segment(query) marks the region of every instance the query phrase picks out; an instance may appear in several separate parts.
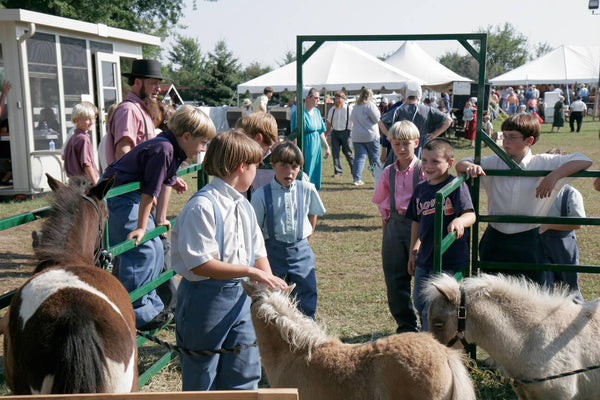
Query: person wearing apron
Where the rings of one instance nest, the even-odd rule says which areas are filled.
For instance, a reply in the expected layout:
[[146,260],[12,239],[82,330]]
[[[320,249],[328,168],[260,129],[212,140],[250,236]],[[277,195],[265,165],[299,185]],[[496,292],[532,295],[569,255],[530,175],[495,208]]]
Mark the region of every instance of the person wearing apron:
[[324,214],[325,209],[313,183],[300,181],[296,179],[304,160],[301,151],[292,142],[283,142],[274,148],[271,155],[271,160],[275,173],[275,178],[268,184],[258,189],[252,197],[252,204],[256,212],[258,222],[263,232],[269,261],[274,274],[284,279],[287,283],[296,285],[292,293],[297,298],[299,311],[314,319],[317,301],[317,291],[315,271],[315,257],[309,242],[315,226],[317,217]]

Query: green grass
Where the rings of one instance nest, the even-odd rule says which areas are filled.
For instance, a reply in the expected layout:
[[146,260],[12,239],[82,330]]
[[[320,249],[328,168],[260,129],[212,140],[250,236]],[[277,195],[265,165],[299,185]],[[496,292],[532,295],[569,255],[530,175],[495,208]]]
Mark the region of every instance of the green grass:
[[[344,176],[340,179],[332,179],[333,169],[331,160],[324,160],[323,187],[320,193],[327,210],[326,215],[319,219],[312,243],[316,256],[316,266],[319,295],[317,318],[324,323],[328,332],[350,342],[362,342],[393,333],[395,324],[388,311],[381,262],[381,220],[376,206],[371,203],[373,183],[370,173],[366,170],[363,175],[365,186],[355,187],[344,163]],[[600,160],[599,122],[592,122],[588,116],[584,121],[582,133],[571,135],[565,127],[561,133],[549,134],[550,126],[546,124],[542,129],[542,136],[533,149],[534,153],[544,152],[555,147],[560,147],[569,152],[581,151],[594,160]],[[578,233],[582,263],[600,265],[600,258],[596,227],[584,227]],[[588,216],[600,216],[600,193],[593,191],[591,179],[578,179],[572,184],[583,193]],[[175,361],[166,371],[152,381],[144,390],[179,390],[179,366]],[[498,384],[489,384],[477,379],[478,399],[517,399],[511,389]],[[0,217],[10,215],[39,207],[48,200],[42,198],[33,201],[5,204],[0,204]],[[589,300],[600,296],[600,277],[589,274],[581,274],[580,282],[585,299]],[[183,206],[195,188],[196,180],[187,176],[191,191],[183,195],[173,194],[169,213],[174,216]],[[460,140],[455,147],[455,160],[474,155],[466,140]],[[486,198],[482,195],[482,206],[485,211]],[[483,155],[490,154],[490,149],[484,148]],[[479,352],[478,359],[483,359],[486,354]]]

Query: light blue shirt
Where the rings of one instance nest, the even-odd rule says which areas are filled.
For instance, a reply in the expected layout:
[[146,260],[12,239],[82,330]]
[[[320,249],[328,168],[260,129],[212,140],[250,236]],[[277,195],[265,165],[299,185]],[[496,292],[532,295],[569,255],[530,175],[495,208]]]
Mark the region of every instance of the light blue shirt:
[[[292,182],[289,188],[282,186],[274,178],[269,184],[271,188],[273,200],[273,207],[275,239],[282,242],[288,243],[292,243],[296,241],[296,231],[298,223],[297,216],[297,195],[298,185],[297,181]],[[303,182],[303,186],[305,192],[303,197],[305,214],[304,216],[302,238],[304,239],[312,234],[312,227],[308,219],[308,215],[313,215],[322,216],[326,210],[313,183],[307,182]],[[266,220],[266,209],[265,192],[264,187],[260,187],[252,196],[251,203],[255,210],[258,223],[263,233],[265,240],[269,238]]]

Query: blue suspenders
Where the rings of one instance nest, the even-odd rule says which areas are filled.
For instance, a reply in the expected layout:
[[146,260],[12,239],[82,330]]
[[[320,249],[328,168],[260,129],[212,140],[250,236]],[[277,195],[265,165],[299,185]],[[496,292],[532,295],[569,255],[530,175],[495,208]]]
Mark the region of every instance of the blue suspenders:
[[[297,207],[296,219],[297,217],[296,241],[302,240],[303,236],[304,208],[303,194],[304,188],[302,181],[296,180],[297,189],[296,193]],[[274,220],[273,201],[271,188],[271,184],[269,183],[264,186],[265,195],[266,215],[267,230],[270,238],[275,240]]]
[[[215,217],[216,233],[216,240],[219,246],[219,252],[220,260],[223,261],[224,253],[224,238],[223,225],[224,225],[221,211],[214,198],[207,190],[201,189],[191,197],[202,196],[208,199],[212,203]],[[247,200],[243,199],[243,204],[246,210],[249,219],[252,221],[252,212],[251,207]],[[250,266],[253,266],[255,261],[254,244],[252,240],[251,241]],[[254,236],[254,225],[251,223],[251,238]]]

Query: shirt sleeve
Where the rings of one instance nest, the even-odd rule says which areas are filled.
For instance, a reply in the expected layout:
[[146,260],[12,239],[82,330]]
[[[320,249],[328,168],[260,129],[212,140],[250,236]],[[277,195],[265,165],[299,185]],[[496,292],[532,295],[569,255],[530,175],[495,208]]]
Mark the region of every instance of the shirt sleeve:
[[586,213],[584,207],[584,202],[582,194],[578,190],[572,189],[568,201],[567,209],[569,217],[573,217],[586,218]]
[[251,205],[253,206],[258,224],[263,233],[263,235],[267,235],[266,226],[266,210],[264,194],[264,187],[261,187],[255,191],[252,195],[251,200]]
[[454,193],[453,200],[453,206],[455,210],[455,215],[459,216],[465,212],[474,210],[474,208],[468,187],[464,181]]
[[162,184],[167,180],[167,173],[169,164],[172,162],[172,154],[168,154],[162,146],[160,147],[154,147],[145,152],[144,157],[143,165],[147,166],[151,166],[151,168],[143,168],[143,178],[141,184],[141,189],[142,193],[158,197],[162,188]]
[[325,207],[314,185],[315,184],[310,183],[309,188],[309,196],[310,201],[308,211],[308,215],[312,215],[323,216],[326,211]]
[[389,185],[389,174],[393,165],[386,166],[382,171],[374,191],[372,198],[372,203],[376,204],[381,214],[382,218],[387,218],[389,211],[389,201],[387,201],[391,195]]

